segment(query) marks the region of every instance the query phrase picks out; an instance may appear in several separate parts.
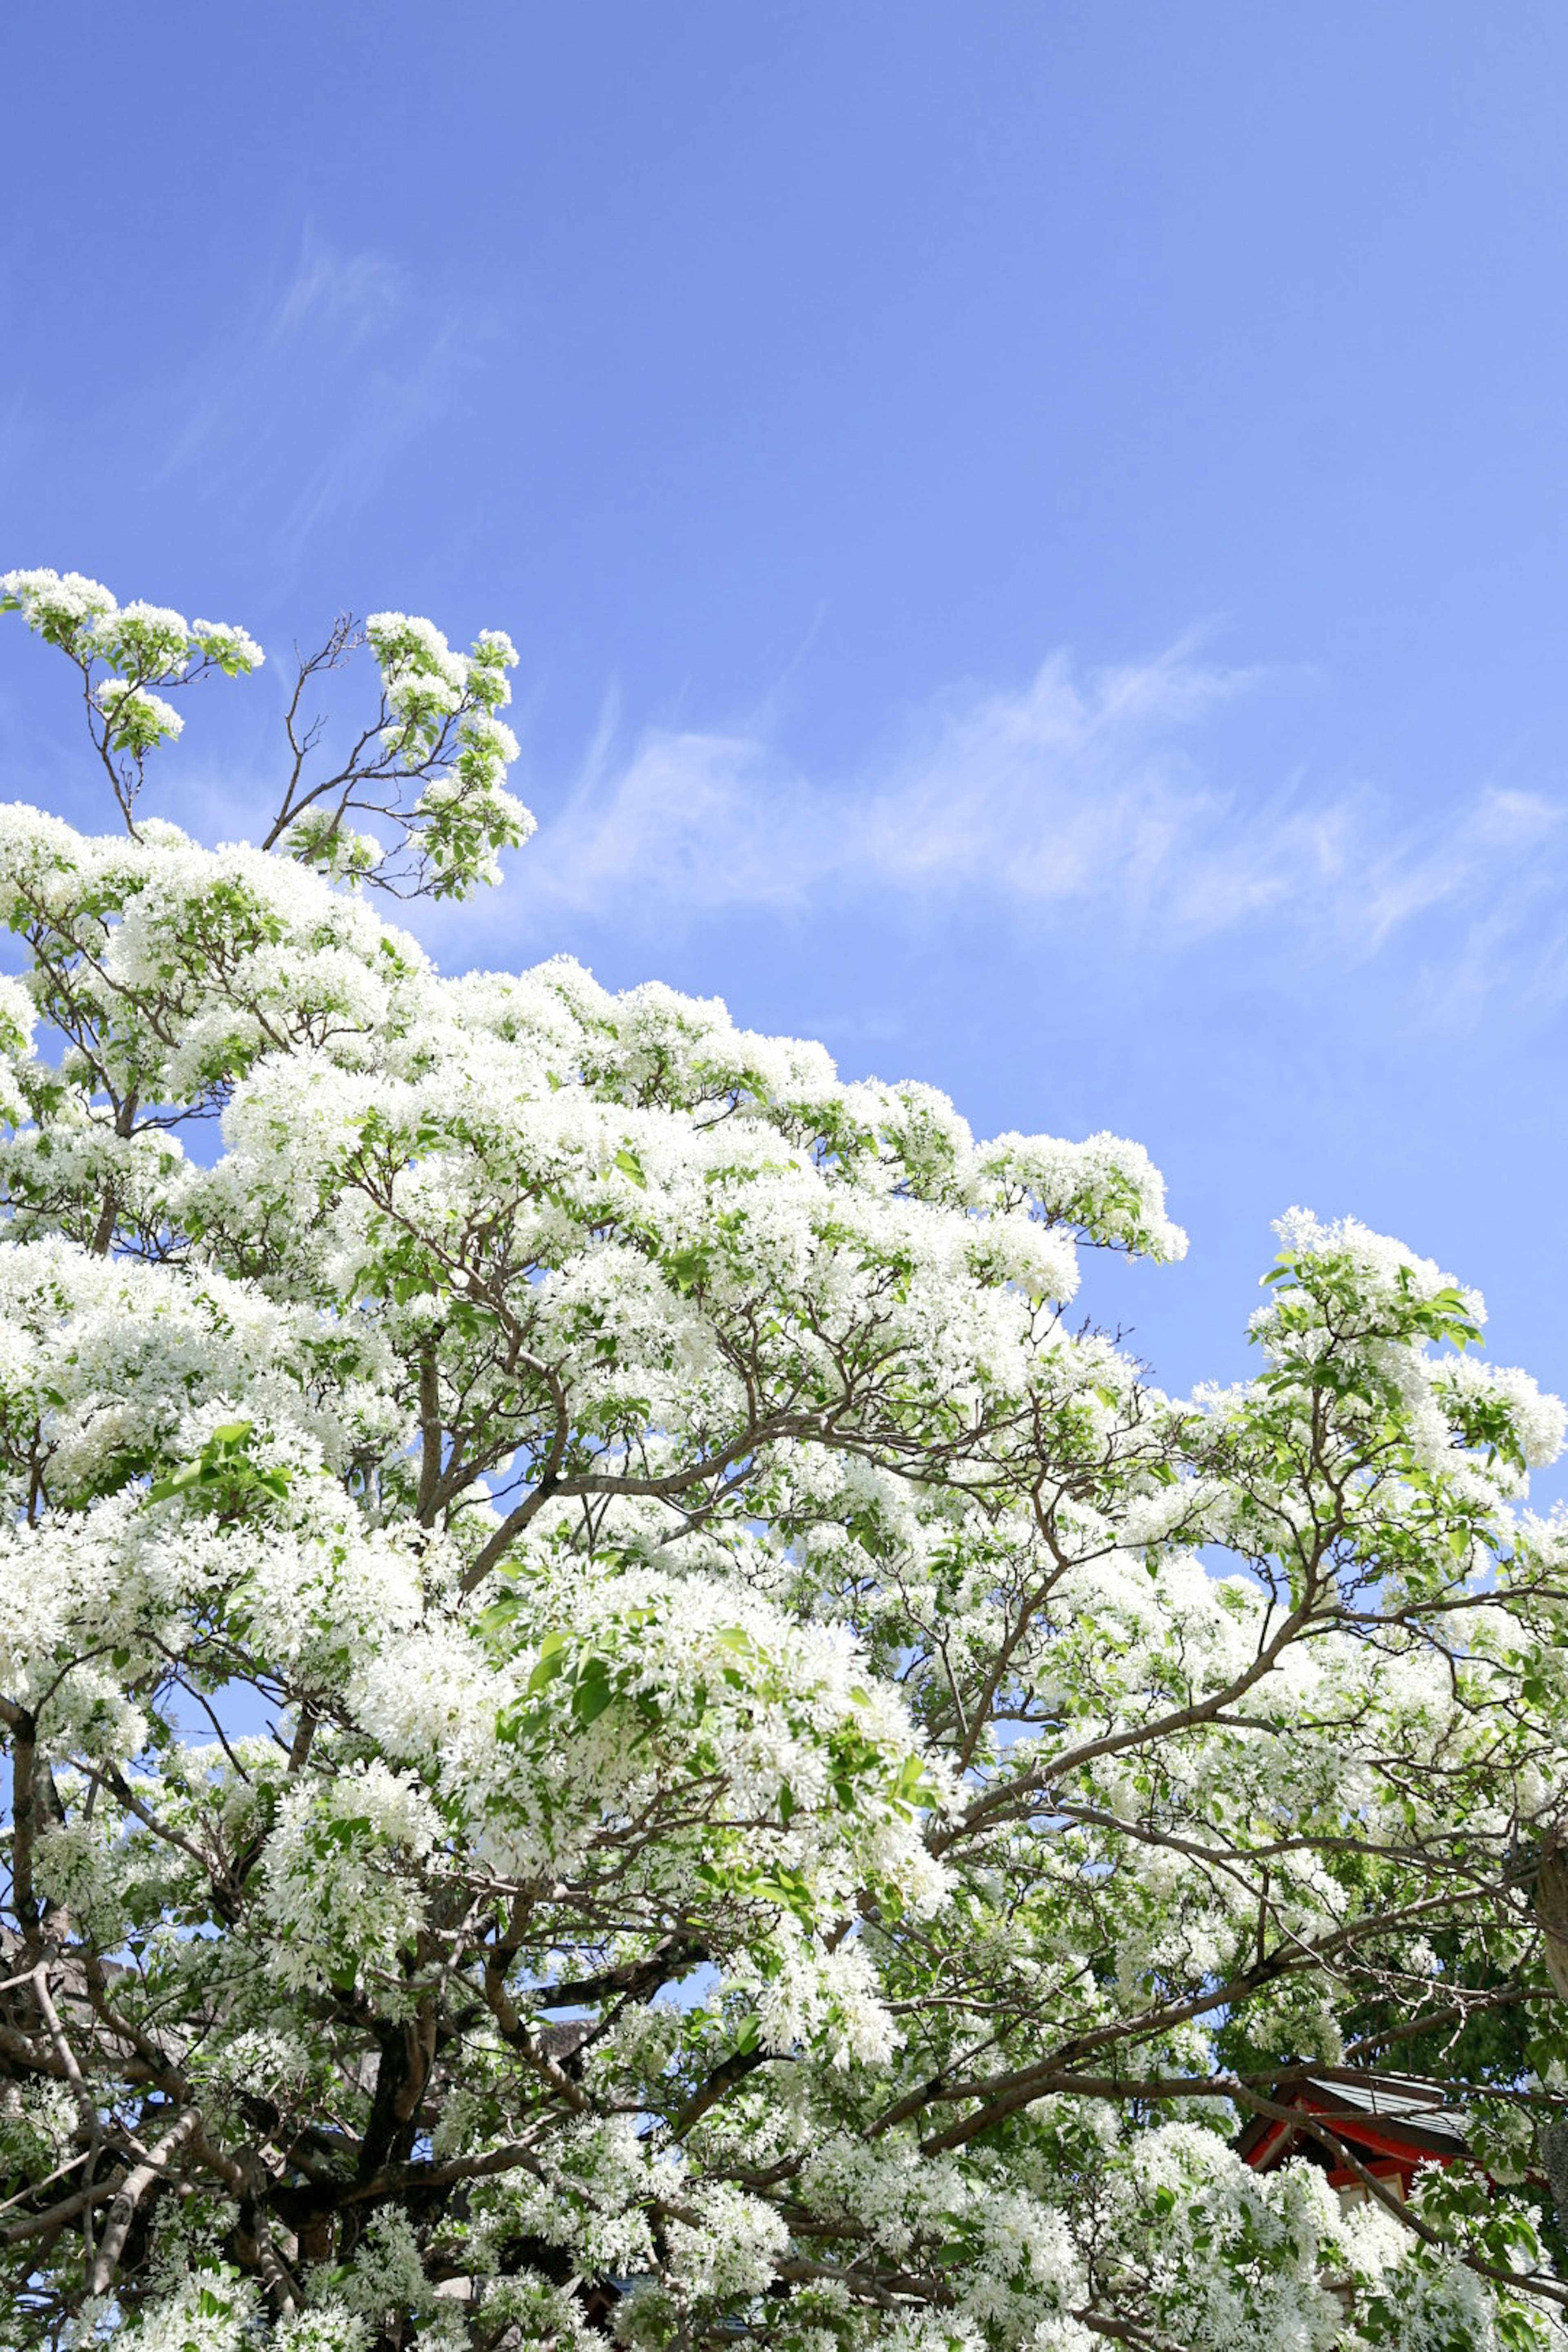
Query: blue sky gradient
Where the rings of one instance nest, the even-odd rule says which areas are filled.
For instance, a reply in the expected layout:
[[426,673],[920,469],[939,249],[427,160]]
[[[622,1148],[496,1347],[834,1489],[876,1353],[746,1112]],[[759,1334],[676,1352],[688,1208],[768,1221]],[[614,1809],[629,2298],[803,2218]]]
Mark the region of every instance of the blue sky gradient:
[[[1181,1268],[1097,1274],[1084,1295],[1176,1384],[1238,1372],[1271,1218],[1293,1202],[1392,1229],[1487,1291],[1495,1353],[1568,1389],[1563,1047],[1568,982],[1568,667],[1563,661],[1568,431],[1568,15],[1533,0],[1500,11],[1429,0],[936,5],[931,0],[394,4],[136,0],[111,12],[12,9],[0,37],[10,196],[0,236],[0,562],[83,569],[132,595],[244,623],[274,656],[260,678],[205,695],[163,771],[166,811],[212,838],[241,832],[269,784],[289,643],[317,641],[340,605],[427,612],[458,640],[490,625],[516,637],[522,790],[542,824],[498,894],[416,924],[448,969],[574,951],[614,985],[649,976],[726,998],[748,1024],[823,1036],[846,1069],[940,1083],[978,1127],[1133,1133],[1164,1167],[1194,1252]],[[0,642],[0,791],[103,822],[58,661],[11,625]]]

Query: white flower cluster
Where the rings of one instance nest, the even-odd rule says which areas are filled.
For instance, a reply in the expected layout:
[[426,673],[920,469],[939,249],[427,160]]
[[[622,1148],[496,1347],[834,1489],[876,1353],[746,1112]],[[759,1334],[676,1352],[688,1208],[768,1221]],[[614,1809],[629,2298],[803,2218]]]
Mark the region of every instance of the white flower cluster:
[[[197,619],[193,625],[176,611],[138,600],[121,606],[106,588],[79,573],[33,568],[0,573],[0,610],[20,610],[28,627],[68,654],[85,667],[100,660],[127,689],[139,689],[149,681],[180,680],[195,664],[211,663],[231,676],[260,667],[266,656],[254,638],[240,627]],[[99,688],[100,707],[110,709]]]
[[161,740],[176,739],[184,729],[184,718],[166,699],[121,677],[105,678],[94,690],[94,699],[109,723],[109,741],[111,749],[142,754]]
[[467,892],[477,883],[499,880],[497,850],[526,842],[535,828],[531,814],[503,787],[506,772],[521,754],[517,737],[495,714],[511,699],[506,671],[517,665],[516,648],[503,632],[483,631],[467,656],[453,651],[442,632],[426,619],[386,611],[368,617],[365,633],[381,667],[384,701],[389,716],[381,735],[386,759],[412,772],[429,772],[411,816],[437,894]]

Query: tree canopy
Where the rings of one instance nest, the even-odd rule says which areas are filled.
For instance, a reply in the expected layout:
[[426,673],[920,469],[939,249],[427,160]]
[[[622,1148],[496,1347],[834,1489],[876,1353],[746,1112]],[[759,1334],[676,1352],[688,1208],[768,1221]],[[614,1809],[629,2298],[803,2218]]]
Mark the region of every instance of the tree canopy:
[[[1526,1508],[1526,1472],[1558,1454],[1564,1415],[1523,1373],[1488,1368],[1478,1295],[1390,1239],[1292,1210],[1252,1326],[1256,1377],[1176,1398],[1072,1305],[1095,1252],[1180,1257],[1159,1176],[1134,1142],[973,1133],[931,1087],[841,1080],[821,1047],[737,1030],[721,1005],[653,984],[612,995],[574,961],[446,978],[372,894],[466,894],[532,825],[508,789],[507,638],[458,654],[423,619],[342,620],[289,689],[277,804],[258,844],[204,848],[148,805],[147,768],[178,730],[180,688],[261,664],[246,632],[115,599],[78,575],[13,572],[0,600],[75,666],[119,830],[93,836],[30,806],[0,810],[0,905],[21,969],[1,982],[0,1717],[12,1780],[0,1931],[0,2342],[166,2352],[767,2347],[781,2352],[1301,2352],[1344,2344],[1436,2352],[1568,2345],[1546,2150],[1568,2089],[1552,1886],[1568,1793],[1568,1525]],[[1464,2112],[1475,2162],[1427,2168],[1408,2200],[1322,2126],[1276,2172],[1251,2170],[1234,2138],[1321,2078],[1418,2074]],[[364,722],[319,720],[313,697],[367,671]]]

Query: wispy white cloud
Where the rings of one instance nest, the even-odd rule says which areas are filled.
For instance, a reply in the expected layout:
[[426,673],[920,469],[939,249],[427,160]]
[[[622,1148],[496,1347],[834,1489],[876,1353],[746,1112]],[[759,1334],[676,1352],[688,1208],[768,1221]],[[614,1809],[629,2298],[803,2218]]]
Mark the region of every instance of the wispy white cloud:
[[[1230,712],[1303,683],[1302,672],[1223,668],[1185,640],[1157,659],[1081,674],[1058,654],[1018,690],[973,689],[944,696],[894,757],[835,784],[815,779],[784,759],[763,731],[650,730],[618,754],[619,716],[610,708],[575,784],[529,851],[526,898],[541,918],[568,913],[635,929],[670,926],[734,910],[784,910],[827,902],[899,902],[910,920],[934,919],[963,905],[1110,919],[1151,945],[1175,946],[1266,922],[1344,961],[1362,961],[1439,917],[1451,927],[1445,987],[1482,992],[1518,970],[1544,879],[1568,855],[1568,811],[1546,795],[1496,784],[1413,824],[1391,797],[1362,781],[1326,784],[1302,772],[1262,786],[1218,726]],[[1548,967],[1550,940],[1537,934],[1527,942],[1536,985]]]
[[617,759],[618,714],[610,708],[573,790],[542,835],[535,855],[534,887],[569,904],[594,908],[619,892],[645,902],[650,891],[689,910],[798,903],[828,888],[854,893],[895,891],[922,898],[978,890],[1036,900],[1079,897],[1116,879],[1142,892],[1166,868],[1184,824],[1220,806],[1182,739],[1205,714],[1247,692],[1257,679],[1199,662],[1185,645],[1157,661],[1077,677],[1065,656],[1054,656],[1020,692],[956,691],[941,699],[900,753],[870,772],[827,784],[790,765],[760,731],[650,730]]
[[336,248],[307,226],[289,266],[253,291],[242,311],[227,318],[174,402],[177,419],[152,459],[150,488],[195,480],[221,507],[258,518],[279,539],[298,540],[333,506],[373,485],[406,436],[452,398],[498,338],[496,315],[465,301],[435,301],[378,254]]

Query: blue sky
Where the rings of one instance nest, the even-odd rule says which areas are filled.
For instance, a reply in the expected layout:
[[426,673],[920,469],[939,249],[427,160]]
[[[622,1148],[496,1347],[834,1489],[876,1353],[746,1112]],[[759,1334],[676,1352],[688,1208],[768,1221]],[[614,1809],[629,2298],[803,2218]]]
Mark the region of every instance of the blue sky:
[[[1165,1169],[1194,1249],[1182,1268],[1097,1276],[1084,1295],[1175,1383],[1236,1371],[1274,1215],[1294,1201],[1395,1231],[1487,1291],[1495,1353],[1568,1389],[1563,1097],[1568,858],[1568,17],[1558,5],[1029,0],[448,0],[441,6],[132,0],[110,12],[13,8],[0,34],[9,182],[0,254],[0,562],[79,567],[132,594],[245,623],[276,656],[263,677],[205,700],[164,769],[168,813],[231,835],[268,788],[288,646],[318,638],[339,606],[426,611],[457,638],[494,625],[516,637],[524,791],[542,830],[486,902],[420,925],[447,967],[575,951],[614,985],[649,976],[725,997],[746,1024],[825,1037],[846,1072],[932,1079],[981,1127],[1136,1134]],[[13,624],[0,644],[0,791],[92,817],[63,670]]]

